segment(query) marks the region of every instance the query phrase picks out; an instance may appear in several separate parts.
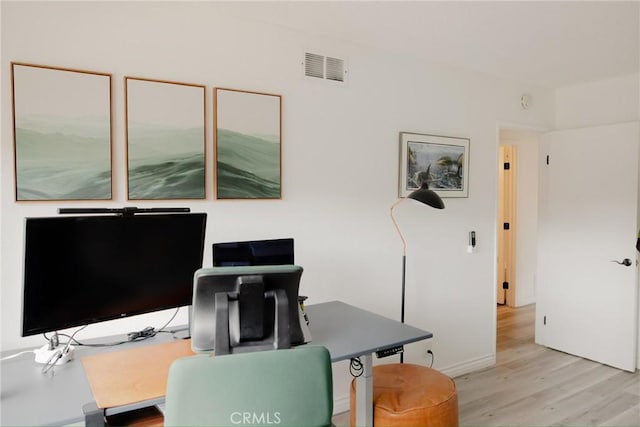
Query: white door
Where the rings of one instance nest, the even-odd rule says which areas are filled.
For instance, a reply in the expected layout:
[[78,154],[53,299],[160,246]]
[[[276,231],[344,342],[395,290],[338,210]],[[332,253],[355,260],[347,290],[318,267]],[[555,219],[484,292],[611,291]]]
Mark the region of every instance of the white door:
[[[638,231],[638,164],[640,160],[640,127],[638,122],[553,132],[546,134],[541,148],[536,329],[536,343],[629,371],[635,371],[638,334],[638,301],[636,236]],[[626,259],[631,261],[629,266],[618,264]]]

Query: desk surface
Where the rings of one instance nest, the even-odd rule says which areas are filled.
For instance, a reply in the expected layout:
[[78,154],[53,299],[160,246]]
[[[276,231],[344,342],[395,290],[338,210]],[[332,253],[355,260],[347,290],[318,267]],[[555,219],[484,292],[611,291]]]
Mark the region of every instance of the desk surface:
[[81,359],[93,396],[98,408],[105,409],[158,398],[165,395],[168,370],[173,361],[179,358],[194,355],[191,349],[190,340],[177,340],[171,342],[138,348],[134,348],[116,352],[92,355]]
[[[134,388],[147,390],[140,395],[124,397],[117,401],[101,402],[100,407],[108,407],[115,403],[119,404],[125,401],[153,399],[166,382],[166,373],[171,359],[191,353],[186,340],[173,341],[169,334],[160,334],[152,339],[137,343],[127,344],[118,348],[80,348],[76,350],[76,360],[68,364],[56,367],[54,377],[41,375],[41,365],[36,365],[30,355],[2,362],[1,406],[1,425],[34,425],[69,424],[83,420],[82,405],[95,400],[83,368],[93,371],[98,365],[110,367],[102,370],[108,383],[97,382],[106,388],[99,392],[101,396],[106,389],[113,389],[114,385],[108,374],[118,367],[118,372],[124,372],[122,361],[128,360],[127,365],[145,366],[149,372],[153,371],[155,375],[148,376]],[[306,306],[313,343],[327,347],[334,362],[372,353],[376,351],[430,338],[431,333],[337,301]],[[145,361],[144,355],[135,362],[124,356],[132,354],[143,355],[153,350],[155,345],[172,342],[169,346],[164,345],[160,347],[171,349],[160,357],[145,358],[150,363],[140,365],[139,361]],[[129,378],[130,383],[137,383]]]
[[307,306],[305,310],[309,318],[313,344],[325,346],[329,351],[333,362],[344,360],[426,339],[433,337],[432,333],[338,301],[324,303]]
[[[90,387],[80,360],[85,357],[100,354],[111,354],[134,348],[142,348],[165,342],[175,342],[171,334],[159,334],[152,339],[111,347],[76,347],[74,360],[64,365],[56,366],[53,375],[42,375],[42,365],[35,363],[33,354],[27,354],[15,359],[3,361],[1,365],[0,426],[36,426],[73,424],[84,420],[82,405],[94,401]],[[98,342],[114,342],[123,337],[104,337]],[[18,351],[5,352],[3,356],[20,352]]]

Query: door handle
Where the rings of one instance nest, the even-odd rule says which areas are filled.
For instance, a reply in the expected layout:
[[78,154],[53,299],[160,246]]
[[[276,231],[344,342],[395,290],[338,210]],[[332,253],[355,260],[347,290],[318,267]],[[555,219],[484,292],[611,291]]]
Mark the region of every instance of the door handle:
[[627,266],[627,267],[632,265],[632,261],[628,258],[626,258],[621,261],[613,260],[610,262],[614,262],[620,265],[622,265]]

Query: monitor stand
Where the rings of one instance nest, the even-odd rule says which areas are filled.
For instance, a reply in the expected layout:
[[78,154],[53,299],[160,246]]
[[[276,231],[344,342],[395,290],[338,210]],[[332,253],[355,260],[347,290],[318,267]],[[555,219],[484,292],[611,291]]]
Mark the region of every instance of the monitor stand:
[[191,339],[190,328],[189,326],[186,326],[171,330],[171,333],[174,339],[180,340]]
[[191,337],[192,310],[192,305],[187,306],[188,312],[188,324],[185,326],[181,326],[175,329],[171,329],[171,333],[174,339],[190,339]]

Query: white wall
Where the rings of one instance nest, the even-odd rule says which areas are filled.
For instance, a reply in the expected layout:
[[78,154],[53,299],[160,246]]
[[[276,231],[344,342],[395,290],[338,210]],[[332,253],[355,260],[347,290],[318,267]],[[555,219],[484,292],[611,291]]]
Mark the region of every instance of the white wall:
[[[495,361],[495,259],[497,162],[497,123],[501,121],[546,128],[553,124],[553,93],[514,82],[424,63],[418,59],[239,19],[230,13],[234,7],[215,3],[123,2],[58,3],[2,2],[2,124],[0,152],[2,192],[2,249],[1,295],[2,350],[39,345],[42,337],[20,338],[23,217],[53,215],[60,206],[112,206],[133,205],[126,201],[123,76],[145,77],[207,85],[208,179],[207,201],[134,203],[139,206],[187,206],[209,214],[204,265],[210,262],[211,242],[289,236],[296,238],[296,259],[305,269],[301,291],[310,297],[309,304],[337,299],[399,319],[401,246],[389,217],[389,207],[397,198],[398,133],[403,130],[471,138],[469,198],[445,200],[446,210],[440,211],[404,203],[396,213],[407,240],[407,322],[432,331],[435,367],[456,375]],[[10,61],[16,61],[113,73],[114,90],[114,201],[98,203],[81,202],[15,203],[14,192],[10,78]],[[283,96],[283,199],[279,201],[213,201],[212,116],[212,90],[214,86],[278,93]],[[349,81],[345,87],[310,81],[301,76],[301,56],[305,49],[348,59]],[[168,312],[94,325],[82,332],[79,338],[122,333],[165,323]],[[348,398],[348,373],[342,364],[336,367],[336,401],[343,406]],[[466,254],[468,231],[477,231],[478,253]],[[407,360],[426,362],[422,346],[409,347]],[[527,92],[537,100],[526,112],[519,107],[520,94]],[[177,322],[186,321],[183,312]]]
[[556,90],[556,129],[566,129],[626,122],[640,119],[640,74],[632,74],[614,78],[564,87]]

